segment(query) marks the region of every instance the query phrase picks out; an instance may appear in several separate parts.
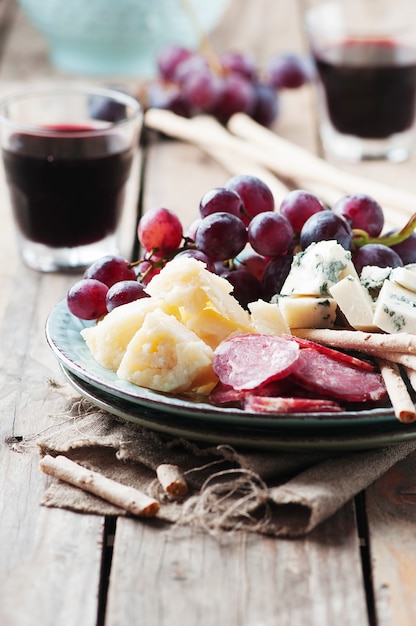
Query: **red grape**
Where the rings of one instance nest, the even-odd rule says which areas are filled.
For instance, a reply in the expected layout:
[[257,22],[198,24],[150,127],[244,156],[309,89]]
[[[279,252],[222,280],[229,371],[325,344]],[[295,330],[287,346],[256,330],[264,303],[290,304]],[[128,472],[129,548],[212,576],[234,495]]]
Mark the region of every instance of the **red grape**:
[[214,114],[221,122],[226,123],[231,116],[239,111],[250,115],[255,105],[255,91],[252,83],[244,77],[238,74],[225,75],[223,79],[221,92],[218,103],[214,110]]
[[245,269],[255,276],[259,281],[261,281],[266,267],[270,259],[259,254],[253,250],[250,246],[246,246],[242,252],[234,259],[234,263],[237,269]]
[[285,195],[280,207],[279,212],[289,220],[295,233],[300,233],[305,222],[310,216],[325,209],[324,205],[315,194],[301,189],[297,189],[289,192]]
[[267,265],[264,272],[262,280],[262,285],[263,297],[266,301],[270,301],[275,294],[279,293],[289,273],[293,258],[291,254],[287,254],[279,257],[273,257]]
[[222,274],[222,277],[227,279],[233,287],[232,294],[243,308],[247,309],[248,303],[260,299],[262,294],[261,282],[249,272],[243,269],[238,269],[226,272]]
[[201,217],[205,217],[210,214],[218,212],[226,212],[241,218],[242,210],[242,201],[239,195],[234,190],[223,188],[215,188],[207,192],[206,192],[201,200],[199,209]]
[[358,229],[366,231],[370,237],[378,237],[383,229],[384,223],[384,217],[382,207],[371,197],[364,194],[355,193],[344,196],[334,204],[332,208],[333,212],[344,217],[350,224],[353,229]]
[[185,231],[184,236],[188,238],[188,239],[195,240],[195,238],[196,232],[201,221],[201,218],[196,218],[196,219],[192,221],[192,222]]
[[75,283],[68,291],[66,300],[69,311],[74,315],[85,320],[92,320],[100,318],[107,313],[106,301],[106,297],[108,290],[108,286],[98,280],[90,278],[83,278]]
[[284,53],[272,57],[269,63],[268,72],[268,81],[275,89],[291,89],[298,88],[310,81],[312,65],[309,60],[293,53]]
[[130,265],[124,257],[107,255],[99,259],[87,268],[84,274],[84,278],[96,279],[109,287],[121,280],[136,280],[136,274],[134,270]]
[[382,267],[399,267],[403,265],[403,263],[399,255],[392,249],[382,244],[373,243],[375,244],[366,244],[359,248],[353,255],[353,262],[358,273],[360,274],[363,267],[368,265]]
[[270,126],[275,119],[279,111],[279,101],[277,91],[268,85],[262,83],[258,83],[254,85],[255,93],[255,102],[251,117],[258,123],[264,126]]
[[193,54],[177,65],[173,78],[173,80],[181,85],[183,85],[191,76],[200,74],[206,72],[209,68],[208,61],[201,55],[197,54]]
[[306,221],[300,233],[300,245],[303,251],[312,243],[324,240],[335,240],[347,250],[350,250],[352,245],[352,231],[350,225],[343,217],[336,214],[329,210],[325,210],[314,214]]
[[202,219],[197,231],[195,241],[196,247],[204,252],[208,256],[215,261],[219,261],[233,258],[242,251],[247,242],[247,231],[241,219],[229,213],[221,212],[210,214]]
[[221,78],[217,75],[211,72],[207,68],[202,71],[194,72],[188,75],[183,82],[183,95],[193,114],[200,112],[208,113],[211,112],[220,99],[222,84]]
[[255,176],[247,175],[236,175],[229,179],[225,186],[227,189],[231,189],[239,194],[244,206],[244,212],[240,219],[247,225],[254,216],[262,212],[274,210],[274,200],[273,195],[269,187],[261,180]]
[[251,221],[248,227],[248,240],[253,249],[261,255],[270,257],[284,255],[291,246],[293,239],[293,229],[288,219],[282,215],[274,212],[268,211],[256,215]]
[[391,246],[391,249],[395,251],[400,257],[404,265],[416,263],[416,234],[414,231],[410,236],[401,242],[397,244]]
[[215,273],[215,267],[213,261],[209,257],[209,256],[202,251],[194,248],[189,248],[184,250],[183,250],[176,255],[175,259],[183,257],[192,258],[202,261],[206,265],[207,269],[213,273]]
[[182,238],[182,225],[177,215],[168,209],[164,208],[155,208],[150,210],[140,219],[138,227],[138,239],[143,248],[148,251],[156,251],[162,256],[176,250],[180,245]]
[[191,57],[194,53],[188,49],[177,45],[170,45],[163,48],[158,54],[156,59],[159,73],[163,79],[170,81],[173,79],[177,66],[185,60]]
[[167,110],[183,117],[191,117],[191,111],[180,86],[174,83],[162,83],[158,81],[153,81],[147,85],[147,107]]
[[117,282],[109,289],[106,295],[106,305],[108,312],[119,306],[145,297],[149,297],[147,293],[144,290],[144,285],[136,280],[137,281],[127,280]]
[[255,82],[257,74],[256,62],[254,58],[251,54],[237,51],[227,51],[220,55],[220,62],[223,69],[227,72],[238,74],[243,76],[252,82]]

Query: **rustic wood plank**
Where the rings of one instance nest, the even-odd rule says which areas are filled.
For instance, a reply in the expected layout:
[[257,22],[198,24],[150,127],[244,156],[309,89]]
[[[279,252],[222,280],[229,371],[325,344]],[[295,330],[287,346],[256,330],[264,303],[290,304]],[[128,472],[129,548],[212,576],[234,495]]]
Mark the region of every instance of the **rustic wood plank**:
[[[107,626],[118,626],[123,615],[125,622],[133,622],[138,615],[146,623],[177,625],[265,623],[294,624],[367,624],[367,617],[359,550],[352,503],[332,520],[307,538],[294,542],[237,533],[221,541],[187,527],[163,532],[158,524],[133,522],[119,519],[117,525],[107,611]],[[147,154],[143,206],[145,211],[154,206],[166,206],[179,214],[185,227],[198,216],[198,202],[207,189],[224,184],[230,175],[196,147],[170,141],[160,141],[151,145]],[[277,19],[274,3],[264,1],[257,4],[246,2],[233,3],[219,32],[230,48],[246,49],[254,44],[252,37],[260,48],[255,52],[267,58],[271,50],[255,33],[268,10]],[[277,122],[281,132],[305,145],[315,146],[312,120],[305,113],[314,110],[304,101],[312,97],[309,89],[287,95]],[[288,34],[286,22],[281,22],[273,42],[293,50],[294,43]],[[298,18],[291,2],[287,11],[295,22]],[[133,598],[130,592],[132,588],[136,590]],[[271,41],[268,35],[263,41]]]
[[163,531],[152,523],[140,524],[124,519],[118,520],[110,582],[106,626],[117,626],[122,623],[132,623],[139,618],[145,624],[156,623],[160,626],[204,626],[248,624],[278,624],[284,626],[303,624],[314,626],[351,626],[368,624],[359,558],[359,548],[354,526],[353,507],[348,506],[306,538],[295,541],[287,541],[241,533],[219,537],[213,537],[189,527]]
[[[47,278],[23,267],[17,259],[15,266],[11,265],[9,297],[0,322],[0,417],[0,542],[2,557],[0,561],[0,623],[10,626],[36,624],[55,625],[58,621],[69,625],[78,621],[89,626],[95,625],[98,608],[97,593],[100,579],[101,545],[103,538],[103,519],[84,517],[67,512],[42,509],[39,504],[47,482],[38,467],[38,453],[32,442],[33,436],[61,421],[66,402],[59,395],[50,393],[46,380],[50,377],[59,377],[58,367],[44,340],[44,326],[46,317],[51,308],[64,293],[71,278],[59,276]],[[84,608],[73,600],[83,597]],[[11,239],[9,247],[15,244]]]
[[[79,516],[65,511],[44,509],[31,522],[36,533],[33,548],[22,553],[18,565],[4,578],[0,580],[0,622],[6,626],[54,626],[58,623],[63,626],[71,626],[77,623],[87,626],[95,626],[97,622],[98,606],[98,590],[101,566],[103,523],[102,518],[91,516]],[[23,546],[18,536],[19,543]]]
[[[83,517],[67,512],[44,509],[39,506],[46,484],[45,476],[38,469],[38,453],[32,442],[33,436],[61,422],[66,402],[59,394],[51,393],[47,383],[48,378],[61,378],[60,370],[45,341],[44,328],[47,316],[53,307],[65,294],[74,277],[61,275],[47,276],[30,270],[23,265],[18,255],[4,179],[0,185],[0,242],[2,258],[0,277],[2,296],[0,301],[0,546],[2,557],[0,561],[0,622],[9,626],[39,624],[54,626],[57,622],[71,624],[78,621],[89,626],[96,625],[104,519]],[[84,607],[73,600],[82,597]]]
[[416,455],[413,454],[395,466],[367,490],[366,497],[369,528],[369,541],[373,573],[375,603],[378,626],[414,626],[416,611],[416,553],[415,534],[416,512]]

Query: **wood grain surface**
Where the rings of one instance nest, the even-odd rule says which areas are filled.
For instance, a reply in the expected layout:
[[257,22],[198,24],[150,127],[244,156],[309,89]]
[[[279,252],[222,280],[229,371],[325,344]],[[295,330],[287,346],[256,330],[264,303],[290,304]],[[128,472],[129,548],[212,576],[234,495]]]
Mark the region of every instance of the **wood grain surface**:
[[[5,626],[203,626],[377,626],[412,626],[416,621],[416,504],[415,459],[409,459],[394,468],[367,491],[365,498],[350,503],[307,537],[292,541],[239,532],[219,538],[188,528],[172,528],[152,521],[109,520],[39,506],[48,479],[38,469],[38,459],[32,437],[55,426],[67,418],[67,397],[48,385],[50,378],[63,384],[63,376],[44,339],[44,326],[48,314],[74,281],[74,276],[37,274],[23,266],[17,253],[4,176],[0,173],[0,622]],[[224,184],[231,172],[199,149],[181,142],[153,141],[146,151],[142,193],[142,211],[162,204],[179,213],[185,225],[195,219],[199,200],[207,189]],[[234,49],[251,50],[263,65],[274,52],[304,50],[300,1],[290,0],[234,0],[211,40],[218,50]],[[28,22],[14,0],[0,0],[0,93],[7,93],[31,83],[42,84],[57,81],[90,80],[61,73],[50,65],[45,41]],[[280,113],[273,130],[296,143],[318,153],[314,91],[310,86],[296,92],[281,93]],[[414,159],[404,164],[369,163],[358,166],[360,174],[416,192]],[[133,246],[136,201],[133,189],[124,253]],[[343,170],[357,173],[357,166],[340,164]]]

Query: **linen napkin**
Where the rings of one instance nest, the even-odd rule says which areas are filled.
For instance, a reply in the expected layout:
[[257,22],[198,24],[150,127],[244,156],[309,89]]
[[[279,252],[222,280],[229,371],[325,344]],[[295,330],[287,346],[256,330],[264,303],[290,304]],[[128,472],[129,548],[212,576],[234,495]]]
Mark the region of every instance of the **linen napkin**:
[[[117,418],[79,397],[70,397],[71,391],[65,386],[68,402],[63,423],[35,438],[41,457],[62,455],[82,466],[124,485],[134,487],[161,503],[156,517],[171,523],[193,525],[214,533],[238,529],[285,537],[301,536],[309,532],[378,478],[397,462],[416,450],[416,442],[410,441],[372,450],[329,455],[325,452],[298,453],[239,450],[226,445],[207,445],[162,435],[141,426]],[[44,506],[65,508],[76,511],[104,515],[127,515],[126,510],[67,482],[53,478],[50,483],[41,502]],[[157,469],[164,464],[178,468],[186,481],[187,493],[179,497],[166,493],[157,477]]]

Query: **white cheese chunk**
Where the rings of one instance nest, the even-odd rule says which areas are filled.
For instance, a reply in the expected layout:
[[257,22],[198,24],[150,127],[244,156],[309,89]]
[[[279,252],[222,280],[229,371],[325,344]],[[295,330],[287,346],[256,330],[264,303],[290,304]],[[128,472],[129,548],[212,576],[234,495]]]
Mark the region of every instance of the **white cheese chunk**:
[[403,332],[416,333],[416,294],[413,292],[389,280],[386,280],[380,292],[376,305],[373,319],[373,323],[382,330],[389,333],[398,333]]
[[409,267],[396,267],[391,271],[390,279],[394,282],[411,291],[416,292],[416,271],[415,271]]
[[277,302],[270,303],[262,300],[258,300],[248,304],[248,307],[251,314],[251,320],[256,333],[276,335],[288,334],[291,331],[281,312]]
[[335,325],[337,305],[334,299],[326,297],[302,296],[285,296],[278,299],[279,307],[286,322],[291,329],[298,328],[331,328]]
[[348,276],[329,288],[330,293],[338,305],[341,311],[350,325],[357,330],[370,331],[376,330],[373,323],[373,313],[374,315],[373,301],[367,290],[363,287],[358,278],[352,276]]
[[351,259],[351,253],[343,248],[336,240],[314,242],[302,252],[298,253],[294,256],[289,274],[281,290],[282,295],[328,296],[330,287],[347,275],[359,278]]
[[117,371],[119,377],[134,384],[158,391],[177,393],[200,389],[207,386],[208,394],[217,380],[212,368],[213,352],[211,348],[173,316],[167,314],[160,308],[148,313],[141,327],[130,341]]

